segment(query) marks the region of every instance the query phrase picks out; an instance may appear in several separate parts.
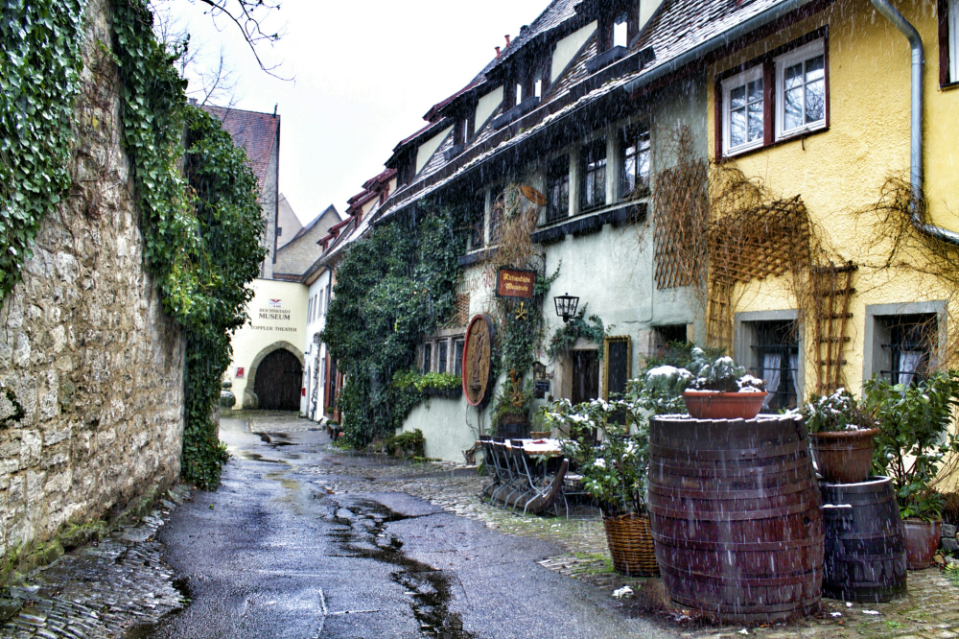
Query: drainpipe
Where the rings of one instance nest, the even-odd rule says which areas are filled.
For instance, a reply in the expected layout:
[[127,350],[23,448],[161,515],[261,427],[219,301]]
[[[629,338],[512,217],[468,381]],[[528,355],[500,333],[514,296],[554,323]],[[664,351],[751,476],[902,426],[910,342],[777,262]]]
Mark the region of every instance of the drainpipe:
[[[923,144],[922,126],[923,100],[922,74],[924,63],[923,45],[918,31],[886,0],[871,0],[874,7],[898,29],[909,41],[912,54],[911,87],[911,152],[910,185],[915,197],[922,192],[923,182],[922,160]],[[914,201],[911,206],[911,219],[914,226],[920,231],[953,244],[959,244],[959,234],[925,222],[921,219],[919,210]]]

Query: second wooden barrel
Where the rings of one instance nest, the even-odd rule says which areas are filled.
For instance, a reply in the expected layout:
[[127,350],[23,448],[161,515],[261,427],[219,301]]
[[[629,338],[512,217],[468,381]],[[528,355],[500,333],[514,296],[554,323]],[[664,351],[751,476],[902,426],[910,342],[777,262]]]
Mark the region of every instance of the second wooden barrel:
[[903,529],[898,506],[890,477],[873,477],[864,482],[845,484],[821,483],[825,522],[825,565],[823,589],[825,594],[833,598],[857,602],[887,602],[896,597],[905,594],[907,586],[906,557]]
[[751,624],[777,622],[814,613],[820,609],[824,536],[820,495],[813,469],[805,426],[799,416],[763,416],[750,420],[702,420],[678,415],[657,416],[651,419],[648,485],[648,507],[657,560],[667,590],[675,602],[722,621]]

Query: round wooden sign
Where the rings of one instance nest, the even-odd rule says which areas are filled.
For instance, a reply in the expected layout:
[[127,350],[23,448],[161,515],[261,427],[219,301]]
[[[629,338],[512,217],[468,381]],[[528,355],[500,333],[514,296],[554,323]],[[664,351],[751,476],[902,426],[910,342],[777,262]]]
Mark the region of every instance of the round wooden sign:
[[463,379],[463,391],[468,403],[472,406],[478,406],[486,401],[490,383],[492,348],[492,343],[495,336],[495,331],[491,316],[485,314],[481,314],[473,317],[469,324],[465,337],[462,365]]

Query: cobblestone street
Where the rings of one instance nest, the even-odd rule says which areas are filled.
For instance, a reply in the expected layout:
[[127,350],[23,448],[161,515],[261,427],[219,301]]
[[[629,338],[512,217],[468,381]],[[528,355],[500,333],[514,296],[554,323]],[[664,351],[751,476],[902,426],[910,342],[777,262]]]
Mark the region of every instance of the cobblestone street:
[[138,525],[118,529],[102,541],[63,556],[44,569],[37,570],[4,591],[0,606],[0,636],[11,639],[67,637],[81,639],[120,638],[126,631],[151,624],[183,605],[184,599],[172,570],[162,562],[163,546],[155,540],[155,534],[173,508],[190,494],[189,488],[181,487],[174,490]]
[[[349,463],[356,454],[344,451],[334,454],[327,466],[297,465],[298,476],[315,477],[315,488],[329,495],[376,493],[404,493],[427,501],[450,514],[480,522],[489,530],[553,543],[565,552],[539,562],[544,568],[595,587],[618,613],[635,618],[654,618],[658,624],[691,639],[712,639],[754,636],[768,639],[823,638],[863,639],[867,638],[944,639],[959,637],[959,585],[934,569],[909,573],[909,596],[888,604],[851,605],[825,598],[822,615],[793,624],[761,628],[719,627],[689,617],[666,601],[659,579],[628,579],[612,571],[598,510],[576,505],[571,509],[570,518],[527,516],[491,505],[479,496],[487,479],[462,466],[436,462],[387,465]],[[42,637],[100,638],[153,636],[150,631],[160,620],[189,602],[174,570],[163,562],[164,547],[155,536],[176,505],[192,498],[189,490],[181,487],[165,497],[138,526],[118,529],[97,545],[79,549],[30,574],[4,590],[1,611],[0,636],[13,638]],[[297,434],[312,429],[316,425],[284,414],[252,413],[249,431],[281,449]],[[614,600],[611,592],[627,584],[637,593],[630,599]],[[331,445],[315,444],[313,452],[332,453]]]

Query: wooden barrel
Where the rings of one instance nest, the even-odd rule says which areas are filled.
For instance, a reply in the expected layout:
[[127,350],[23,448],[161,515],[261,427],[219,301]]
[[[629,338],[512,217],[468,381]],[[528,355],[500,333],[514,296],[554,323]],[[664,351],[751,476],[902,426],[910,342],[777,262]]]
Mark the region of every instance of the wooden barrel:
[[823,591],[828,597],[857,602],[887,602],[895,597],[905,594],[907,587],[905,542],[899,510],[891,480],[887,477],[873,477],[864,482],[848,484],[821,483],[825,528],[825,553]]
[[820,496],[813,469],[805,426],[799,416],[762,416],[749,420],[703,420],[676,415],[654,417],[651,421],[648,485],[648,507],[657,560],[665,585],[673,601],[720,621],[750,624],[770,623],[815,613],[820,609],[824,537]]

